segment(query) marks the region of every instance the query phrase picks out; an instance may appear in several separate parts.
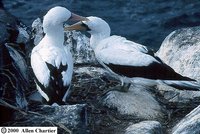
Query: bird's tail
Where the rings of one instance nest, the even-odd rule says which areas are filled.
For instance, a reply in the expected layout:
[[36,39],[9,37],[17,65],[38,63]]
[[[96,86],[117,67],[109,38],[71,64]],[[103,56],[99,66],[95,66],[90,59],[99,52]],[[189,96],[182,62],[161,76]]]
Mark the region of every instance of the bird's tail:
[[200,84],[196,83],[198,82],[190,81],[184,81],[170,80],[164,80],[163,83],[175,88],[182,90],[196,90],[196,91],[200,90]]

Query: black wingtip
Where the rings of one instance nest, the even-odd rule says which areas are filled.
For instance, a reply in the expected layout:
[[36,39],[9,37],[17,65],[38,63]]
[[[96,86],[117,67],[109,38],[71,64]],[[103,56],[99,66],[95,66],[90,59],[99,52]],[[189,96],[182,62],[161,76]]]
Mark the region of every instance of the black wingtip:
[[190,81],[197,82],[197,80],[184,76],[183,75],[181,80],[182,80]]

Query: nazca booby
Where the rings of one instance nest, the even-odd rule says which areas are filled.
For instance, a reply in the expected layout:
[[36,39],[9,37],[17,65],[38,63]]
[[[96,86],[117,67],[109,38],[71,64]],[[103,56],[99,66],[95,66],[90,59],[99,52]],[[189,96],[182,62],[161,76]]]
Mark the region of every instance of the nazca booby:
[[197,83],[195,83],[196,80],[183,76],[177,73],[169,66],[163,62],[159,57],[155,56],[153,51],[145,46],[139,44],[134,42],[130,41],[123,37],[114,35],[110,36],[111,31],[109,26],[107,22],[100,18],[91,16],[86,18],[89,20],[82,21],[68,27],[65,27],[65,30],[81,30],[87,31],[91,34],[90,41],[90,45],[94,52],[97,59],[99,63],[120,80],[121,80],[123,86],[121,89],[126,92],[130,86],[130,83],[135,83],[149,86],[153,86],[159,84],[165,84],[179,89],[194,90],[200,90],[200,85]]
[[63,25],[67,20],[78,21],[84,20],[87,18],[72,13],[67,9],[63,7],[57,6],[47,12],[43,19],[43,28],[45,35],[38,45],[33,48],[31,55],[31,64],[33,71],[35,75],[35,81],[39,92],[43,97],[46,100],[47,104],[52,104],[54,103],[63,104],[69,96],[71,92],[70,86],[72,77],[73,69],[73,62],[72,55],[70,51],[67,47],[64,47],[64,30]]

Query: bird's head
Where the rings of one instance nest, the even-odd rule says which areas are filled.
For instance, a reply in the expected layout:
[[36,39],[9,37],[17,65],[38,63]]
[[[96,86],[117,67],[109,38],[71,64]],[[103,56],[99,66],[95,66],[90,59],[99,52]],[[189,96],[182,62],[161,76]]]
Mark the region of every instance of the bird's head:
[[75,14],[70,12],[69,10],[64,7],[59,6],[55,6],[57,7],[52,8],[48,11],[44,17],[43,22],[43,26],[45,34],[46,33],[52,29],[59,27],[57,26],[63,27],[64,22],[68,21],[66,20],[75,21],[82,21],[86,20],[86,18]]

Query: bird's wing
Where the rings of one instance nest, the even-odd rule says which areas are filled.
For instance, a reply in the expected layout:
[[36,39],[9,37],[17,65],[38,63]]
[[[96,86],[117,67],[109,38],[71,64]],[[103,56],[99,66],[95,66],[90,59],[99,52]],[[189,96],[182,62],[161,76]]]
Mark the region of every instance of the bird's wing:
[[40,83],[46,87],[47,86],[48,86],[50,78],[50,72],[45,62],[40,54],[40,52],[38,51],[34,51],[33,49],[31,56],[31,65],[36,78],[37,78]]
[[147,66],[153,62],[159,62],[150,52],[146,47],[136,43],[130,41],[125,39],[125,38],[118,36],[112,36],[108,38],[100,42],[100,43],[96,49],[95,50],[95,54],[98,60],[103,62],[107,64],[111,64],[110,63],[119,65],[136,66]]
[[118,36],[110,36],[112,37],[106,39],[101,42],[95,50],[95,54],[99,62],[110,71],[122,76],[131,77],[140,77],[152,79],[178,79],[178,75],[174,72],[175,71],[162,62],[159,58],[155,57],[153,52],[147,49],[147,47],[141,45],[130,41],[125,39],[125,38]]
[[105,67],[112,72],[119,75],[129,77],[141,77],[151,79],[172,80],[186,80],[188,81],[192,79],[185,77],[184,77],[177,73],[169,66],[162,62],[158,57],[154,56],[154,54],[150,49],[149,51],[146,47],[136,43],[129,41],[122,37],[118,36],[114,36],[102,41],[95,50],[95,54],[99,62]]
[[54,73],[49,71],[51,71],[49,67],[54,68],[53,70],[58,70],[62,68],[62,66],[66,66],[67,62],[65,51],[58,48],[52,47],[47,47],[49,48],[37,46],[33,49],[31,56],[31,65],[35,74],[36,77],[41,84],[46,85],[48,84],[51,72],[52,73]]
[[73,60],[72,55],[70,51],[67,47],[64,47],[64,50],[66,54],[65,58],[67,58],[67,62],[68,66],[67,71],[66,71],[62,73],[64,85],[66,86],[71,84],[71,82],[73,71]]

